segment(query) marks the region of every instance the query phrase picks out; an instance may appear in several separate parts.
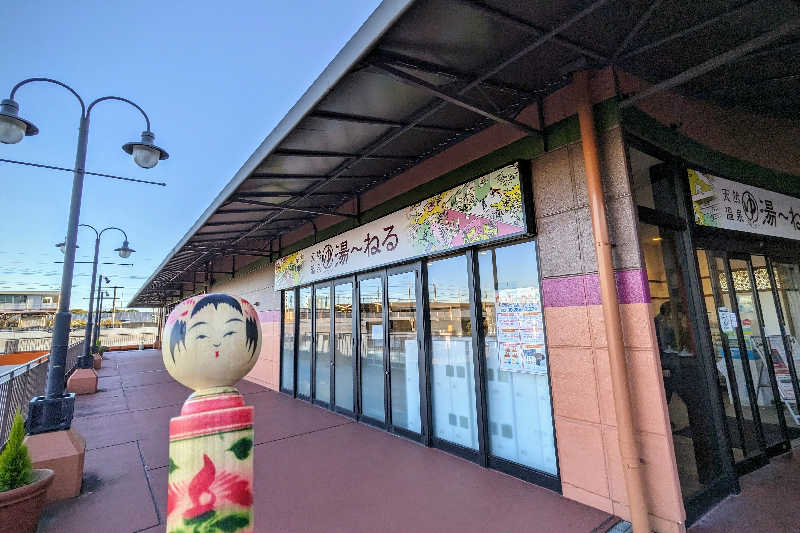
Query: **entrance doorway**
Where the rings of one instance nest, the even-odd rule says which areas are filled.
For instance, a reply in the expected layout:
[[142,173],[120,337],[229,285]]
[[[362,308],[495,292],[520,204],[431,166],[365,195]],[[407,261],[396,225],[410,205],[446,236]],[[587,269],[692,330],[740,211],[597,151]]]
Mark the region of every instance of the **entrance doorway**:
[[736,471],[741,474],[764,465],[771,457],[789,450],[793,441],[800,444],[800,419],[797,415],[798,384],[796,368],[800,354],[794,334],[794,323],[788,323],[800,312],[796,281],[798,265],[774,261],[766,256],[720,250],[698,249],[697,254],[703,282],[704,296],[719,379],[719,388],[725,413]]
[[421,277],[421,268],[419,263],[364,274],[357,277],[359,338],[358,347],[359,419],[416,440],[421,440],[423,429],[421,377],[424,372],[423,360],[420,356],[423,339],[420,327],[422,312],[418,304],[419,285]]

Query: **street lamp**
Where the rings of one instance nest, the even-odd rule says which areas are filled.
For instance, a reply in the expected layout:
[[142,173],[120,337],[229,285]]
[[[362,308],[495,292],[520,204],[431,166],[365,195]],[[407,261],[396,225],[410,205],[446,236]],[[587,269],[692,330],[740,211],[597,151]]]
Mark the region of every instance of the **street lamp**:
[[62,274],[59,306],[55,318],[45,395],[32,399],[29,405],[28,432],[33,434],[66,429],[70,428],[74,404],[74,394],[65,394],[65,368],[71,320],[69,309],[77,239],[91,112],[98,103],[109,100],[121,101],[135,107],[144,117],[146,126],[141,142],[126,143],[123,147],[124,151],[134,156],[134,161],[143,168],[152,168],[157,162],[168,158],[167,152],[154,144],[154,136],[150,130],[150,121],[143,109],[130,100],[115,96],[107,96],[96,99],[87,106],[77,92],[65,83],[49,78],[30,78],[17,83],[12,89],[8,98],[0,102],[0,142],[7,144],[19,143],[25,136],[37,135],[39,129],[31,122],[19,116],[20,105],[14,100],[17,90],[31,82],[45,82],[63,87],[75,96],[81,107],[81,111],[70,207],[64,251],[65,256]]
[[[92,229],[96,235],[91,283],[89,306],[85,330],[85,337],[83,354],[78,363],[78,368],[89,369],[93,368],[93,362],[91,357],[93,304],[95,292],[95,286],[97,278],[97,272],[100,242],[102,234],[109,230],[116,230],[122,233],[124,237],[123,243],[121,247],[115,249],[122,258],[127,258],[136,250],[130,249],[128,238],[125,231],[116,227],[107,227],[99,231],[94,227],[88,224],[79,224],[80,227],[86,227]],[[61,248],[62,252],[64,251],[64,243],[59,243],[56,246]]]

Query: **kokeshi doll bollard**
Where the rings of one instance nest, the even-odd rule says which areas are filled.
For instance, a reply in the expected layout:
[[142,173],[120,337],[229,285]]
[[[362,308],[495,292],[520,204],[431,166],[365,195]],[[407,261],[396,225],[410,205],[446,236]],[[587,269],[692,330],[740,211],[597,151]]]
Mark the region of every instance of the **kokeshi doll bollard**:
[[259,356],[261,345],[261,333],[257,312],[247,300],[224,294],[208,294],[187,299],[179,304],[168,317],[163,333],[163,359],[168,372],[179,382],[195,391],[183,405],[180,415],[170,420],[168,503],[166,532],[171,533],[204,531],[253,532],[253,407],[245,406],[243,396],[232,386],[251,370]]

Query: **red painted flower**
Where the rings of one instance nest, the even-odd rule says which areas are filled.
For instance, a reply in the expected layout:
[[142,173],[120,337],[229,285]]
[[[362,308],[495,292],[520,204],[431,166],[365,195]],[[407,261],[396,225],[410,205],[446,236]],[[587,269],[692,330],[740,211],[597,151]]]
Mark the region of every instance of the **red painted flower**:
[[213,510],[218,498],[246,507],[251,506],[253,501],[252,493],[250,489],[250,481],[230,472],[221,472],[218,476],[214,464],[205,453],[203,457],[204,465],[188,484],[184,483],[170,483],[168,487],[168,516],[180,508],[183,519],[191,519]]

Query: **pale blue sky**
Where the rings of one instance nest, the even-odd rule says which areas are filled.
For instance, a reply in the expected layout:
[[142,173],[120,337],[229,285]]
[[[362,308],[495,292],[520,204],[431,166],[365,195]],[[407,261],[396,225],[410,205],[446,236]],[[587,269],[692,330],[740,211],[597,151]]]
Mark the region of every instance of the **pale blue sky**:
[[[124,96],[142,106],[150,117],[157,144],[169,151],[171,157],[150,170],[140,169],[119,147],[139,137],[145,123],[136,110],[119,102],[102,102],[93,111],[86,170],[168,182],[165,188],[86,176],[81,221],[99,228],[117,225],[125,230],[136,253],[121,261],[113,250],[121,244],[121,233],[107,231],[101,243],[101,261],[134,262],[134,267],[105,266],[102,272],[116,285],[124,286],[122,305],[126,303],[259,144],[378,5],[378,0],[280,2],[276,1],[207,1],[146,3],[107,1],[29,1],[4,4],[0,48],[4,51],[0,69],[0,97],[5,98],[13,85],[26,77],[52,77],[69,84],[87,101],[106,95]],[[0,290],[26,289],[45,290],[60,287],[62,254],[53,246],[65,237],[72,174],[0,163]],[[16,145],[0,145],[0,157],[67,167],[73,167],[79,115],[78,102],[65,90],[50,84],[30,84],[17,91],[20,115],[37,124],[41,133]],[[71,307],[86,307],[89,291],[91,264],[76,265]],[[92,260],[94,235],[83,227],[79,234],[78,260]]]

